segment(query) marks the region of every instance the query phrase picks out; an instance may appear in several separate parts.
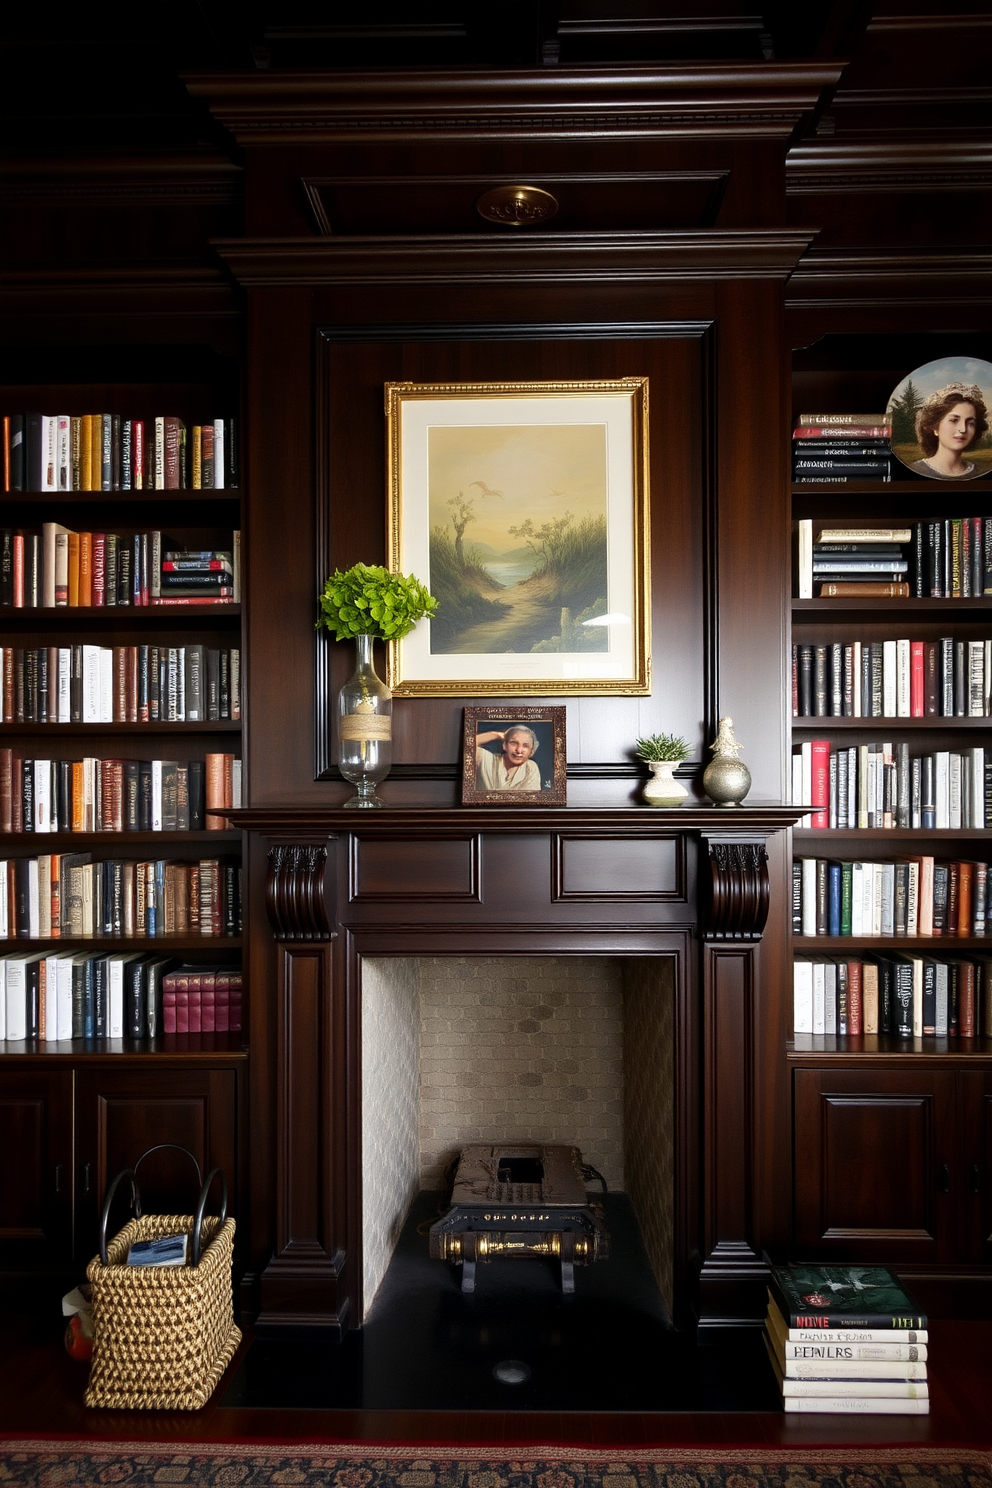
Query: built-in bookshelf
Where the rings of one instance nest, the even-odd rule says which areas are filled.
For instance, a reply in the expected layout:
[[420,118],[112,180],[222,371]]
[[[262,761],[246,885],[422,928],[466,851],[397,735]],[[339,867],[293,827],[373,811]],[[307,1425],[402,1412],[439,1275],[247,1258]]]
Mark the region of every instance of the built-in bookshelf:
[[[897,953],[943,959],[951,929],[955,958],[978,949],[986,932],[987,809],[992,790],[989,720],[992,713],[992,548],[992,492],[987,478],[963,484],[918,477],[894,460],[888,471],[831,483],[823,471],[814,481],[793,471],[792,800],[812,808],[794,832],[793,931],[796,956],[796,1036],[810,1034],[808,974],[818,952],[830,951],[832,962]],[[928,338],[831,336],[795,356],[795,409],[883,411],[902,376],[929,358]],[[841,1038],[852,1057],[860,1051],[846,1017],[838,1017],[834,982],[834,1016],[817,1006],[816,1034]],[[918,1008],[908,1024],[914,1052],[925,1051],[934,1025]],[[856,891],[855,930],[850,929],[852,894]],[[957,1019],[940,1023],[947,1038]],[[884,1032],[873,1017],[870,1032]]]
[[[151,1051],[163,1033],[160,976],[143,990],[144,1023],[89,1015],[68,1025],[53,1012],[65,961],[145,977],[151,967],[191,965],[241,978],[241,833],[232,830],[222,810],[240,805],[242,719],[240,390],[237,363],[206,348],[132,347],[27,351],[0,386],[3,438],[3,515],[0,519],[0,819],[4,840],[0,893],[0,956],[5,1002],[0,1047],[5,1059],[44,1051],[86,1060],[99,1052]],[[224,1018],[180,1031],[210,1051],[240,1053],[245,1031]],[[13,989],[27,966],[26,1019]],[[45,1012],[49,965],[55,996]]]

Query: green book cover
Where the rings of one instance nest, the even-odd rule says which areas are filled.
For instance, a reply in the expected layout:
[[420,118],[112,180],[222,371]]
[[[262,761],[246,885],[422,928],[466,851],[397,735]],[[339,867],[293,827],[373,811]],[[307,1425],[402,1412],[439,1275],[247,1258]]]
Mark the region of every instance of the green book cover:
[[785,1266],[772,1266],[769,1286],[789,1327],[832,1327],[840,1322],[849,1327],[918,1329],[927,1327],[927,1320],[891,1271],[881,1266],[794,1264]]
[[841,861],[841,872],[840,935],[849,937],[852,933],[852,893],[853,863]]

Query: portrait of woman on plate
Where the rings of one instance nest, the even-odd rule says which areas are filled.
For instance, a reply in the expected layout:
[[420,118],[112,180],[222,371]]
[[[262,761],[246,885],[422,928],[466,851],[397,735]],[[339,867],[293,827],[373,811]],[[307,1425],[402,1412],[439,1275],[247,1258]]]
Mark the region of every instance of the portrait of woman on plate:
[[[508,790],[537,791],[542,789],[540,772],[532,757],[538,751],[538,738],[534,730],[524,724],[512,724],[504,730],[494,729],[476,732],[476,754],[477,788],[484,791],[504,791]],[[500,752],[495,752],[486,746],[498,740],[501,744]]]
[[918,409],[915,422],[917,442],[924,457],[911,463],[908,468],[929,478],[952,480],[968,480],[984,474],[988,467],[966,458],[966,452],[974,447],[988,430],[987,404],[978,385],[953,382],[931,394]]

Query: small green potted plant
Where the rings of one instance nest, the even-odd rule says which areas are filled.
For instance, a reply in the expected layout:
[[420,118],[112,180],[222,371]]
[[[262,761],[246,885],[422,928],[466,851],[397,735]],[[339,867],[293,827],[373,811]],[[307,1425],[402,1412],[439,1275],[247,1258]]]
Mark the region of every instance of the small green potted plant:
[[373,668],[373,646],[375,639],[389,641],[404,638],[419,620],[432,617],[437,608],[437,601],[416,577],[394,573],[384,567],[358,563],[344,571],[337,570],[328,577],[319,596],[320,612],[316,627],[326,629],[338,640],[355,640],[357,669],[338,694],[338,767],[343,777],[355,785],[358,793],[344,804],[349,807],[377,807],[382,804],[375,795],[376,784],[387,775],[391,762],[391,731],[392,693]]
[[668,733],[657,733],[636,740],[636,755],[648,765],[652,775],[643,788],[642,794],[645,801],[654,806],[678,806],[687,798],[689,793],[674,777],[675,767],[687,758],[690,752],[688,742],[680,736]]

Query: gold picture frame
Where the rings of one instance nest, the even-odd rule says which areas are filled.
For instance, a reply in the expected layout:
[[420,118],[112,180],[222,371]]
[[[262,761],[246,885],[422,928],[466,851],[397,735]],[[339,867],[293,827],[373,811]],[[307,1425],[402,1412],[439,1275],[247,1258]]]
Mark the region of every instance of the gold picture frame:
[[648,378],[574,382],[430,384],[386,383],[389,567],[418,575],[439,601],[437,616],[388,647],[387,679],[396,696],[648,695],[650,689],[648,449],[647,445]]

